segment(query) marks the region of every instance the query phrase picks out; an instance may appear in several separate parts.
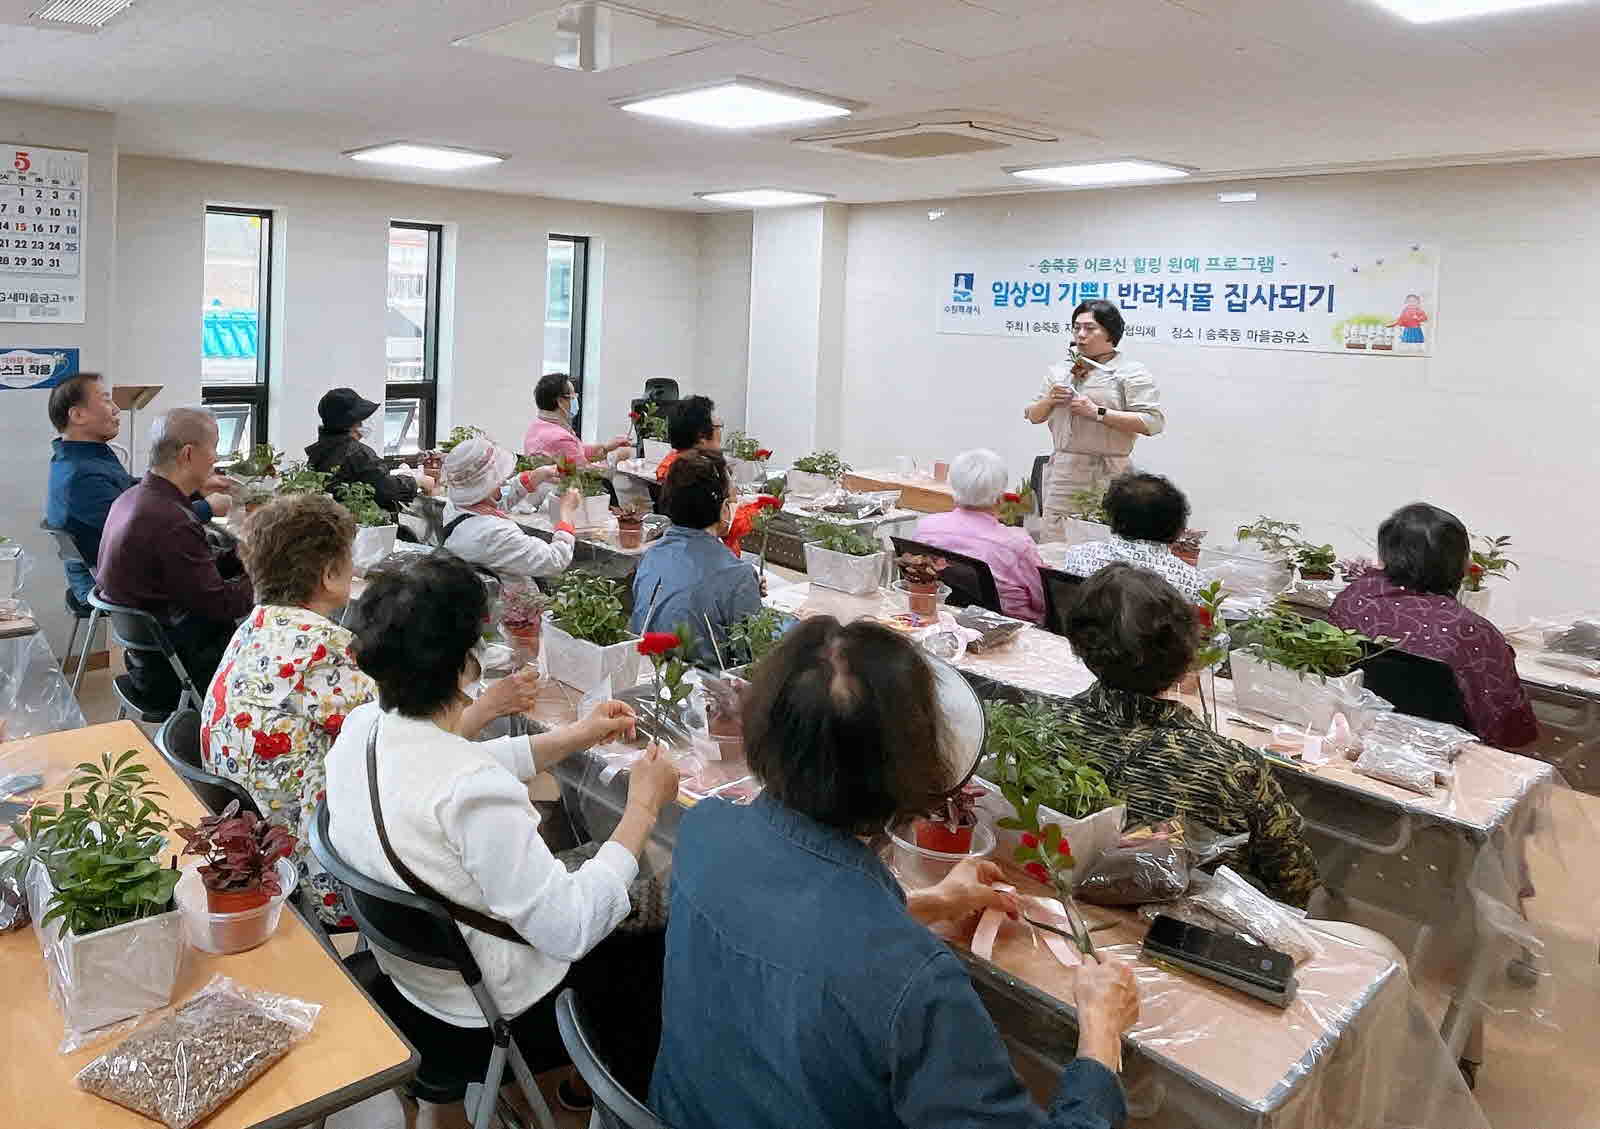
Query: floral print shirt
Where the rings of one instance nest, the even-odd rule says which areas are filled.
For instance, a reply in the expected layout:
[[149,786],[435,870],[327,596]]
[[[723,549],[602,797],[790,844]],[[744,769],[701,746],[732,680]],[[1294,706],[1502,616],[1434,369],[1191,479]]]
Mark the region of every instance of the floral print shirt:
[[322,919],[333,926],[354,926],[332,882],[309,851],[309,833],[325,791],[324,760],[350,711],[376,697],[376,684],[356,667],[350,652],[351,632],[305,608],[263,605],[255,608],[234,633],[208,691],[201,732],[202,758],[207,771],[238,782],[252,795],[265,817],[282,823],[299,838],[293,856],[302,883],[314,890]]

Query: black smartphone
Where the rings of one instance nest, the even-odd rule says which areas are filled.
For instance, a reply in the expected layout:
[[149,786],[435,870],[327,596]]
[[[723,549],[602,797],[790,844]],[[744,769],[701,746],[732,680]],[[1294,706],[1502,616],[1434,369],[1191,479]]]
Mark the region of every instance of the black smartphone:
[[1287,954],[1163,915],[1155,918],[1145,939],[1144,950],[1154,961],[1167,963],[1224,984],[1280,1007],[1287,1007],[1297,991],[1293,959]]

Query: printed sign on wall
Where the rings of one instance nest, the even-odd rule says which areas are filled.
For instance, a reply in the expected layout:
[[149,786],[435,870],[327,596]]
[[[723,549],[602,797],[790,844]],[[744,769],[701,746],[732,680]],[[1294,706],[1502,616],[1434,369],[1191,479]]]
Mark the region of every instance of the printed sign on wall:
[[87,208],[87,155],[80,151],[49,149],[23,145],[0,145],[0,322],[84,323],[84,242]]
[[79,348],[50,349],[0,346],[0,389],[28,389],[53,387],[79,372]]
[[1059,337],[1064,348],[1071,338],[1072,309],[1093,298],[1112,302],[1124,316],[1127,341],[1330,352],[1369,356],[1427,356],[1434,340],[1439,259],[1433,246],[1412,244],[1383,248],[1363,247],[1304,250],[1208,249],[1203,251],[1146,249],[1067,254],[1054,251],[1005,255],[989,250],[952,264],[940,280],[937,328],[940,333]]

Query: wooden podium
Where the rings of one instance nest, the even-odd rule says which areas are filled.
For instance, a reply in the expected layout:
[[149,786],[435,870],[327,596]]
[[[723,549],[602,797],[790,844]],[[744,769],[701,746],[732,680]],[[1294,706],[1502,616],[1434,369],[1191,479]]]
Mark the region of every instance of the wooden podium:
[[112,400],[120,410],[129,414],[127,441],[129,473],[137,473],[134,463],[134,454],[136,439],[136,412],[149,405],[163,389],[163,385],[114,385],[112,389]]

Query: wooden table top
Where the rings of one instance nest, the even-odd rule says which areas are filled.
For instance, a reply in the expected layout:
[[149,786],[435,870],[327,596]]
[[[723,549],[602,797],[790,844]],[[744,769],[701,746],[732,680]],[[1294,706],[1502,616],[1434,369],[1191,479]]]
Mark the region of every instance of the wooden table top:
[[919,476],[905,476],[893,471],[881,469],[868,469],[846,473],[841,480],[842,484],[851,490],[862,491],[901,490],[900,506],[927,513],[948,512],[956,507],[949,482],[939,482]]
[[[224,956],[189,950],[173,999],[183,1003],[219,973],[245,986],[281,993],[323,1005],[312,1033],[279,1062],[205,1122],[207,1129],[300,1126],[396,1085],[416,1071],[416,1054],[294,913],[286,909],[271,940],[252,951]],[[117,1044],[109,1038],[69,1055],[57,1053],[64,1022],[50,998],[43,958],[32,926],[0,936],[0,982],[7,984],[6,1003],[0,1014],[0,1124],[16,1127],[79,1126],[100,1129],[149,1129],[155,1122],[78,1089],[72,1079],[86,1063]],[[192,821],[207,813],[132,721],[122,721],[26,739],[0,746],[0,756],[34,751],[42,755],[45,784],[37,798],[57,797],[74,764],[135,748],[167,796],[167,809],[178,819]]]

